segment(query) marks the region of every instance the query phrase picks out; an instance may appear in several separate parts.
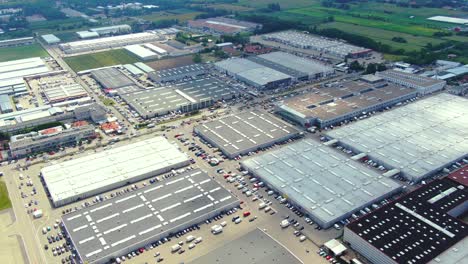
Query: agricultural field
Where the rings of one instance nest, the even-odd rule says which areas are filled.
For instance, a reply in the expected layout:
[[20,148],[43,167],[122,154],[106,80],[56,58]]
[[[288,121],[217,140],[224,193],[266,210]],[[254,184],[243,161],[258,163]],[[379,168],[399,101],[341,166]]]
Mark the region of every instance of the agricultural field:
[[8,191],[5,182],[0,180],[0,211],[11,207],[11,202],[8,195]]
[[279,3],[282,9],[298,8],[310,6],[312,4],[316,3],[320,3],[320,0],[287,0],[289,1],[281,0],[239,0],[237,4],[241,6],[243,6],[253,8],[263,8],[267,7],[268,4],[272,4]]
[[[396,49],[404,49],[407,51],[416,51],[427,45],[428,43],[432,43],[432,45],[436,45],[445,41],[438,39],[429,37],[419,36],[415,36],[410,34],[400,33],[397,34],[394,32],[377,28],[368,27],[351,24],[340,22],[332,22],[330,23],[325,23],[318,26],[319,29],[328,28],[335,28],[349,33],[356,34],[368,37],[380,42],[386,44],[390,45]],[[391,40],[396,36],[404,38],[408,42],[404,43],[399,43]]]
[[179,21],[180,24],[180,22],[184,22],[188,20],[194,19],[197,15],[202,14],[202,12],[198,12],[186,9],[181,9],[180,12],[176,10],[169,12],[164,11],[160,12],[156,12],[149,15],[142,16],[141,18],[151,21],[172,20],[174,19]]
[[111,50],[95,53],[80,55],[69,57],[64,58],[65,62],[76,72],[85,70],[90,69],[121,64],[125,64],[138,62],[140,60],[133,56],[124,50],[122,49],[114,49],[116,50]]
[[5,61],[15,60],[28,58],[33,57],[45,57],[49,56],[49,55],[46,50],[44,50],[40,44],[36,43],[35,44],[22,46],[12,47],[6,47],[0,48],[0,62]]
[[177,67],[180,67],[188,65],[193,64],[193,56],[191,55],[185,55],[187,56],[182,56],[178,57],[159,60],[154,61],[150,62],[145,62],[145,63],[156,71]]

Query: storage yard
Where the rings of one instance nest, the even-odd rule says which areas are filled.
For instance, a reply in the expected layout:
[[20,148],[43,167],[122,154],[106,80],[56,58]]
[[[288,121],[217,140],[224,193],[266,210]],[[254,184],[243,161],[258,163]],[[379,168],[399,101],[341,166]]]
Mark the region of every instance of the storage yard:
[[293,31],[282,31],[284,32],[279,32],[261,35],[260,38],[267,41],[277,42],[289,46],[306,50],[312,50],[323,53],[325,56],[327,55],[343,59],[348,56],[352,58],[356,58],[368,56],[371,54],[372,50],[352,45],[336,40],[328,39],[324,37]]
[[468,211],[465,205],[468,192],[466,186],[452,180],[446,178],[429,183],[421,187],[384,207],[353,222],[345,227],[344,239],[354,249],[374,263],[439,263],[450,264],[463,263],[466,259],[466,238],[468,234],[468,225],[464,222],[456,219]]
[[187,264],[200,264],[217,263],[221,258],[224,264],[229,264],[248,263],[254,259],[256,264],[304,264],[286,248],[275,240],[269,235],[260,229],[256,229],[239,238],[226,244],[219,248],[215,249],[211,252],[196,259]]
[[119,187],[129,183],[137,181],[176,169],[189,164],[188,157],[184,154],[174,145],[162,137],[156,137],[151,139],[138,142],[103,152],[49,166],[42,169],[41,174],[49,192],[53,204],[57,207]]
[[322,227],[327,228],[356,212],[397,192],[401,189],[400,185],[392,180],[384,177],[360,163],[350,160],[340,152],[310,139],[305,139],[273,151],[242,161],[241,166],[250,172],[253,176],[258,178],[277,191],[310,215],[311,219]]
[[406,179],[417,183],[426,177],[430,176],[457,161],[467,157],[468,149],[467,133],[468,129],[468,119],[467,99],[448,94],[442,93],[416,102],[328,132],[327,135],[337,140],[342,144],[348,147],[356,153],[365,153],[372,159],[387,167],[399,170]]
[[212,77],[199,77],[189,81],[176,83],[172,85],[158,88],[145,89],[140,91],[118,90],[118,92],[127,92],[120,95],[122,99],[130,105],[142,118],[150,118],[167,114],[174,111],[189,112],[208,107],[218,100],[229,100],[240,93],[236,88],[217,79]]
[[73,213],[63,217],[63,223],[72,240],[82,261],[92,264],[106,263],[110,260],[142,247],[186,228],[202,222],[216,215],[239,205],[239,200],[233,196],[206,173],[200,170],[193,170],[182,174],[173,179],[141,188],[138,193],[130,193],[111,199],[82,211]]
[[278,103],[276,107],[276,112],[288,119],[298,123],[305,127],[315,126],[322,128],[333,126],[339,124],[344,121],[350,121],[357,117],[361,116],[374,111],[379,111],[405,101],[417,97],[417,91],[413,89],[386,83],[381,83],[374,85],[359,81],[347,81],[349,82],[338,83],[332,86],[320,89],[314,88],[306,93],[290,98]]
[[274,117],[267,113],[260,111],[250,111],[224,117],[217,120],[208,122],[194,127],[194,132],[199,135],[211,144],[220,149],[227,157],[232,158],[245,154],[283,142],[289,139],[298,137],[300,135],[299,131],[290,125]]

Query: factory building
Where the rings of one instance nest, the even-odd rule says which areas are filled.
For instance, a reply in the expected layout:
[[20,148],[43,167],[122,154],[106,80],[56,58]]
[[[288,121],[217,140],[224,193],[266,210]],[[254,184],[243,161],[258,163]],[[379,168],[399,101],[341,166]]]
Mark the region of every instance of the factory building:
[[127,86],[133,85],[136,83],[118,69],[113,67],[109,67],[91,71],[91,76],[105,89],[115,89]]
[[262,40],[277,42],[293,48],[306,49],[314,50],[323,54],[343,59],[347,57],[352,58],[357,58],[370,56],[372,50],[356,46],[343,42],[322,37],[295,31],[284,31],[261,35]]
[[35,43],[35,39],[32,37],[25,37],[23,38],[18,38],[12,39],[0,40],[0,47],[12,47],[16,46],[29,45]]
[[41,170],[41,177],[43,178],[53,204],[57,207],[77,201],[130,183],[135,182],[154,176],[185,166],[189,164],[189,160],[186,154],[182,153],[178,148],[163,137],[156,137],[149,139],[126,145],[67,161],[48,166]]
[[47,129],[36,132],[32,132],[25,134],[16,135],[12,136],[9,143],[11,155],[14,158],[21,158],[27,155],[33,154],[69,144],[76,144],[78,141],[89,138],[95,135],[95,130],[93,125],[85,125],[83,126],[76,126],[68,129],[64,129],[61,126]]
[[138,45],[136,44],[134,45],[130,45],[125,47],[125,50],[130,53],[142,60],[146,61],[147,60],[154,60],[160,58],[160,55],[159,55],[151,50],[142,45]]
[[467,202],[468,190],[466,186],[447,178],[432,181],[371,213],[364,216],[346,226],[344,230],[343,240],[347,242],[353,249],[373,263],[386,264],[422,264],[427,263],[434,264],[438,263],[451,264],[457,264],[466,262],[466,250],[468,231],[468,225],[459,218],[468,211]]
[[187,21],[187,27],[194,31],[213,34],[218,35],[230,35],[239,33],[244,32],[253,32],[262,28],[262,25],[260,24],[250,22],[242,21],[224,17],[216,17],[214,18],[191,20]]
[[391,179],[384,177],[361,163],[350,159],[341,152],[311,139],[304,139],[258,156],[242,161],[241,166],[263,182],[269,187],[277,191],[310,217],[315,223],[324,228],[330,227],[337,222],[349,217],[354,213],[400,191],[401,186]]
[[293,78],[292,76],[262,65],[247,59],[241,58],[233,58],[214,63],[216,68],[216,69],[222,72],[259,89],[265,89],[276,88],[283,85],[289,85]]
[[80,39],[88,39],[95,38],[99,37],[99,34],[97,32],[85,31],[80,31],[76,32],[76,33]]
[[13,107],[9,96],[4,94],[2,95],[0,95],[0,113],[9,113],[13,112]]
[[196,77],[207,73],[207,69],[205,65],[201,64],[193,64],[174,68],[164,69],[157,71],[149,73],[148,76],[152,81],[158,83],[171,82],[180,80],[191,77]]
[[2,62],[0,62],[0,94],[4,94],[16,96],[20,96],[29,93],[25,83],[24,78],[29,76],[33,76],[45,73],[52,72],[50,70],[42,59],[38,57],[24,59]]
[[416,89],[418,91],[418,95],[425,95],[439,91],[443,89],[446,83],[445,81],[431,78],[401,71],[393,70],[387,70],[382,72],[377,72],[376,75],[390,82]]
[[333,130],[326,134],[330,137],[337,140],[339,144],[343,145],[357,153],[363,153],[371,159],[390,169],[395,169],[410,181],[417,182],[427,177],[431,176],[455,162],[468,157],[468,99],[444,93],[443,93],[409,104]]
[[88,97],[88,94],[84,88],[79,84],[74,81],[74,79],[66,76],[52,76],[50,79],[48,76],[34,80],[29,80],[30,86],[32,82],[37,82],[39,90],[45,99],[45,103],[50,104],[72,100],[85,97]]
[[314,88],[309,92],[292,97],[278,103],[275,110],[277,113],[288,119],[305,127],[315,126],[322,128],[333,126],[367,114],[374,111],[379,111],[405,101],[417,97],[417,91],[413,89],[386,83],[377,85],[372,85],[368,83],[359,81],[349,81],[347,82],[337,83],[328,87],[318,89]]
[[83,40],[65,43],[59,44],[59,48],[66,54],[72,54],[86,52],[95,51],[112,48],[118,48],[130,45],[160,40],[160,36],[153,33],[145,32],[141,32],[143,33],[138,33],[121,35],[115,36]]
[[45,43],[48,43],[46,44],[51,45],[56,44],[61,42],[61,40],[56,36],[52,34],[48,34],[44,35],[41,35],[41,37]]
[[155,52],[161,56],[165,56],[168,55],[168,52],[164,49],[153,44],[149,43],[145,44],[142,45],[148,49],[153,50],[151,51]]
[[91,28],[89,31],[98,33],[101,36],[106,35],[110,35],[117,34],[128,33],[132,31],[131,26],[130,26],[126,24],[121,24],[123,25],[116,25],[103,27],[95,28]]
[[197,169],[187,171],[167,180],[155,183],[138,189],[138,191],[123,194],[86,208],[69,214],[62,217],[63,224],[79,257],[83,263],[96,264],[110,263],[116,258],[155,242],[194,225],[202,223],[206,220],[240,205],[240,201],[236,197],[209,176],[206,172]]
[[221,150],[227,157],[232,158],[267,147],[271,146],[277,143],[283,142],[289,139],[298,137],[301,135],[299,131],[290,125],[265,112],[259,111],[250,111],[237,114],[234,114],[198,125],[194,127],[194,132],[211,144]]

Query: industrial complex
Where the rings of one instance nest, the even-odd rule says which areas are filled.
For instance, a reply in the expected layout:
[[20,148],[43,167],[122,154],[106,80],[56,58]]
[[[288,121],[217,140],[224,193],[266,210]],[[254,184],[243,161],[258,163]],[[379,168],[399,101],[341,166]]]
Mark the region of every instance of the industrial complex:
[[365,114],[370,112],[382,110],[386,108],[416,97],[418,92],[414,89],[387,83],[371,84],[361,81],[349,81],[345,82],[341,82],[320,89],[314,88],[310,91],[285,100],[276,104],[276,112],[288,119],[306,127],[315,126],[322,128],[329,127]]
[[384,165],[388,168],[396,169],[405,177],[412,181],[417,182],[428,176],[430,176],[448,166],[452,163],[467,157],[468,151],[467,133],[468,129],[468,119],[467,99],[449,94],[442,93],[416,102],[328,132],[327,135],[353,150],[356,153],[362,153]]
[[88,208],[83,211],[76,212],[63,217],[63,223],[70,236],[72,242],[76,249],[81,261],[91,264],[108,263],[118,257],[143,247],[195,224],[201,223],[205,220],[239,205],[240,201],[203,171],[198,169],[186,172],[164,182],[158,182],[140,189],[136,192],[123,195]]
[[443,89],[446,83],[447,82],[443,80],[439,80],[423,76],[396,70],[388,70],[381,72],[377,72],[376,75],[386,80],[397,84],[406,86],[417,90],[419,95],[426,95]]
[[269,186],[277,191],[306,212],[314,222],[318,223],[322,228],[327,228],[365,207],[369,206],[399,191],[402,187],[392,180],[382,176],[358,162],[353,161],[334,149],[309,139],[305,139],[284,147],[241,162],[241,166],[263,181]]
[[298,137],[300,135],[299,131],[290,125],[274,117],[267,113],[260,111],[248,111],[239,114],[231,115],[212,121],[194,127],[194,132],[219,149],[227,156],[231,158],[271,146],[277,143],[283,142],[289,139]]
[[468,234],[468,225],[458,218],[467,212],[467,186],[448,178],[440,179],[429,183],[379,209],[353,222],[345,227],[343,239],[354,249],[373,263],[391,264],[400,263],[438,263],[451,264],[462,263],[466,261],[466,238]]
[[259,24],[250,22],[242,21],[224,17],[215,17],[215,18],[192,20],[187,21],[187,27],[191,30],[200,32],[220,35],[229,34],[235,34],[243,32],[252,32],[261,29],[263,25]]
[[121,88],[126,86],[130,86],[136,84],[132,80],[118,69],[113,67],[108,67],[110,68],[105,68],[91,71],[91,74],[94,79],[105,89],[114,89]]
[[163,137],[154,137],[154,138],[130,144],[117,148],[76,159],[64,162],[46,167],[41,170],[41,175],[45,183],[50,194],[50,197],[54,206],[61,206],[117,187],[176,169],[189,164],[189,158]]

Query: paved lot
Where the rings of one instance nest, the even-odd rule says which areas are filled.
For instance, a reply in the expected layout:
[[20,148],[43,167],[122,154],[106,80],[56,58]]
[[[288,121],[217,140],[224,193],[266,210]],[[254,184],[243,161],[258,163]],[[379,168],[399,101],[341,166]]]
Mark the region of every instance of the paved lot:
[[18,235],[19,233],[17,227],[14,222],[14,212],[10,209],[5,209],[0,212],[0,237],[2,238],[0,241],[0,256],[2,260],[2,263],[27,263],[27,257],[26,253],[22,247],[22,238]]

